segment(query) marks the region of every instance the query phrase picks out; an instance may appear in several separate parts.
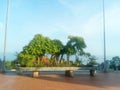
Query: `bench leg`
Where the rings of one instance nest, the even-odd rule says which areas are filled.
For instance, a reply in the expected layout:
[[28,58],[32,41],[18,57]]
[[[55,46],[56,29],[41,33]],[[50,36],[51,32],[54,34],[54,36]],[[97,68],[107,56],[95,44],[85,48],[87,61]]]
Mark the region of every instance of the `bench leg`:
[[40,75],[39,71],[33,71],[32,76],[37,78],[38,76],[39,78],[39,73]]
[[96,71],[91,69],[90,72],[90,76],[93,76],[94,77],[96,73]]
[[65,72],[65,76],[69,77],[73,77],[74,75],[74,74],[73,70],[66,70]]

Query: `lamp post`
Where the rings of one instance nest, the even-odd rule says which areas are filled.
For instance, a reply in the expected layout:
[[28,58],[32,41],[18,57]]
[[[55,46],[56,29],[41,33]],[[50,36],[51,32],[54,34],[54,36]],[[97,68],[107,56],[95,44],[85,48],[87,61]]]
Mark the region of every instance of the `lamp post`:
[[4,44],[4,48],[3,61],[2,71],[4,74],[5,70],[5,66],[6,56],[6,48],[7,36],[8,24],[8,16],[9,4],[10,1],[9,0],[7,1],[7,5],[6,18],[5,29],[5,33]]
[[104,0],[102,1],[103,3],[103,38],[104,48],[103,52],[104,50],[104,72],[107,72],[106,63],[106,33],[105,28],[106,30],[105,25],[105,7]]

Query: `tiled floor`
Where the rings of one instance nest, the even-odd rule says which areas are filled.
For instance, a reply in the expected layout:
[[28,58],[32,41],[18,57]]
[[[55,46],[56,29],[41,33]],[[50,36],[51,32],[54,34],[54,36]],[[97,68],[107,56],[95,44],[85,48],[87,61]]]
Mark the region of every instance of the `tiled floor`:
[[85,75],[79,74],[81,75],[75,75],[75,77],[73,78],[65,77],[64,75],[46,74],[39,75],[41,76],[38,78],[33,78],[29,76],[18,75],[9,73],[5,74],[0,74],[0,90],[120,90],[120,72],[115,72],[111,73],[98,73],[97,76],[93,77],[88,76],[90,75]]

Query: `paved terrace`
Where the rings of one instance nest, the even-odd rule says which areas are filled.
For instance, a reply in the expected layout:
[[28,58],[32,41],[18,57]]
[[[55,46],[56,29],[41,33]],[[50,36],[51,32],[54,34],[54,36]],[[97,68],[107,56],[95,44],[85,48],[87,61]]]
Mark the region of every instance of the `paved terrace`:
[[73,78],[65,77],[64,75],[58,74],[42,74],[38,77],[40,78],[32,78],[31,76],[23,75],[18,75],[14,73],[9,73],[11,72],[4,74],[0,74],[0,90],[120,90],[120,72],[104,73],[98,73],[96,77],[91,77],[87,74],[78,74]]

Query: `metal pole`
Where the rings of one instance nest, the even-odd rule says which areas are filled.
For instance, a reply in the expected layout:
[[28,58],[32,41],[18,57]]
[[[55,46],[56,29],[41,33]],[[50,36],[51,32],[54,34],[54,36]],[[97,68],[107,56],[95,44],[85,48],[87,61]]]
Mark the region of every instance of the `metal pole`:
[[106,59],[106,35],[105,28],[106,30],[105,25],[105,9],[104,0],[103,1],[103,32],[104,44],[104,72],[108,71],[106,69],[106,63],[105,65]]
[[6,18],[5,31],[4,46],[4,50],[3,59],[3,68],[2,72],[5,72],[5,67],[6,55],[6,48],[7,36],[8,24],[8,16],[9,4],[9,0],[8,0],[7,5]]

